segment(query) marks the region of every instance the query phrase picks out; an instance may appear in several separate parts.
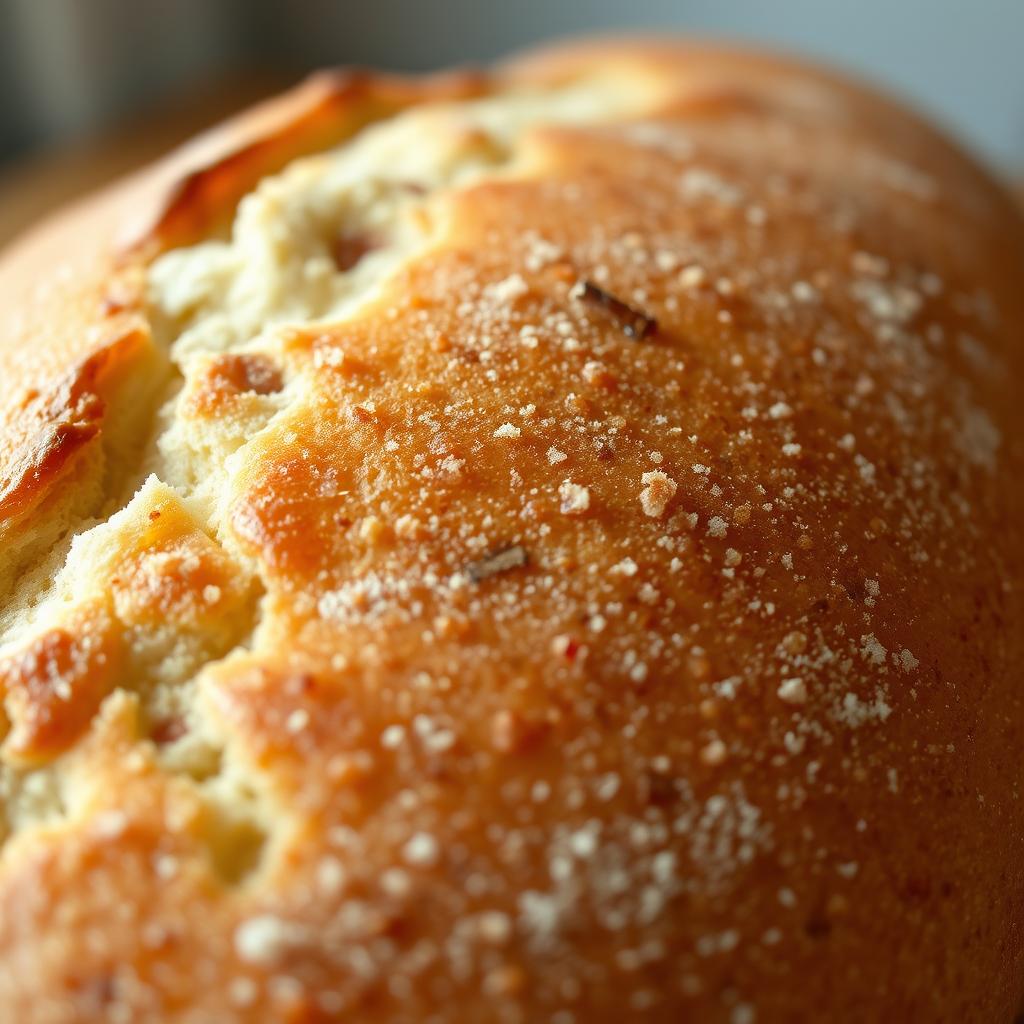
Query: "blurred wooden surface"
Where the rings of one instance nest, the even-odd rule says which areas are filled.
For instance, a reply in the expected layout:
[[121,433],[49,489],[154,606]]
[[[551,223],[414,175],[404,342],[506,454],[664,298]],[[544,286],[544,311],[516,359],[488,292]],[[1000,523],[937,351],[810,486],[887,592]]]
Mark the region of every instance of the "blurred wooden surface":
[[127,123],[111,134],[75,144],[65,149],[37,154],[19,163],[0,167],[0,249],[5,246],[26,228],[67,202],[114,180],[118,177],[155,159],[198,132],[253,103],[286,87],[290,82],[270,75],[245,75],[208,84],[157,108],[144,119]]

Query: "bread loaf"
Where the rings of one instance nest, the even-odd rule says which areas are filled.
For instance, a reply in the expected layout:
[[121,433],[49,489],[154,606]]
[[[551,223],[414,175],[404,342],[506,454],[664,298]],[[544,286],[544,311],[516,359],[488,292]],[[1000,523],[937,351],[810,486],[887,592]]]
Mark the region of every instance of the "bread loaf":
[[4,306],[0,401],[0,1020],[37,1022],[310,1022],[1010,1021],[1024,995],[1024,414],[1024,223],[1011,195],[926,122],[866,88],[792,61],[670,41],[564,45],[483,73],[408,80],[358,73],[324,74],[41,226],[0,260]]

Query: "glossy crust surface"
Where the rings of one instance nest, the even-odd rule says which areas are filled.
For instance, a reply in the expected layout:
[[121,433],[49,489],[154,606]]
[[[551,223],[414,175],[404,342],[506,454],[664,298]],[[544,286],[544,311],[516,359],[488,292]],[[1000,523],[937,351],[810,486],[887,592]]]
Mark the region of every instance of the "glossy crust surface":
[[[0,259],[5,331],[0,347],[0,674],[5,730],[0,756],[0,1018],[35,1021],[503,1021],[1009,1021],[1024,988],[1024,540],[1024,225],[1013,201],[972,161],[914,115],[856,85],[786,60],[684,44],[641,42],[559,47],[484,74],[405,81],[360,74],[321,77],[42,227]],[[295,207],[369,130],[380,142],[379,190],[339,187],[340,207]],[[274,272],[245,285],[261,253],[264,238]]]

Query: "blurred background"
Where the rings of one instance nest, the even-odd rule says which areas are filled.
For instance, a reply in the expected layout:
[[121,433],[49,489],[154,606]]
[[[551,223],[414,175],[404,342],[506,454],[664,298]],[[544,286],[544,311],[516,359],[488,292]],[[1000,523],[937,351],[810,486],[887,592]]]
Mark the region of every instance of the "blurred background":
[[730,37],[788,48],[846,67],[898,91],[944,123],[1006,174],[1024,174],[1024,0],[592,0],[269,0],[0,0],[0,169],[0,245],[50,207],[148,159],[234,109],[289,84],[318,66],[353,63],[410,71],[488,60],[538,40],[569,33],[669,29]]

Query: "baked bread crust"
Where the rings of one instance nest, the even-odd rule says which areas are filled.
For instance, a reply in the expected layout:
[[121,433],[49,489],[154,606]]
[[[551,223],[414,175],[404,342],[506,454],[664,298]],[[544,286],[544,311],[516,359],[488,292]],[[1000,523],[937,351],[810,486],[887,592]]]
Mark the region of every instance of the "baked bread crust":
[[[43,226],[0,260],[0,285],[13,325],[0,342],[0,679],[7,729],[0,753],[6,838],[0,857],[0,1016],[16,1021],[245,1021],[1010,1020],[1024,993],[1024,687],[1024,419],[1016,392],[1024,376],[1024,223],[1011,197],[927,123],[862,87],[795,62],[672,41],[561,46],[483,74],[410,81],[361,74],[321,76]],[[342,144],[372,122],[435,173],[405,184],[385,166],[379,222],[339,212],[333,275],[355,289],[297,319],[290,289],[240,323],[204,268],[235,276],[227,225],[267,217],[268,252],[300,245],[287,205],[332,165],[313,162],[238,202],[296,158]],[[570,90],[599,95],[598,114],[547,116]],[[514,132],[490,128],[526,95],[537,107]],[[197,266],[201,283],[184,301],[171,294]]]

